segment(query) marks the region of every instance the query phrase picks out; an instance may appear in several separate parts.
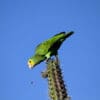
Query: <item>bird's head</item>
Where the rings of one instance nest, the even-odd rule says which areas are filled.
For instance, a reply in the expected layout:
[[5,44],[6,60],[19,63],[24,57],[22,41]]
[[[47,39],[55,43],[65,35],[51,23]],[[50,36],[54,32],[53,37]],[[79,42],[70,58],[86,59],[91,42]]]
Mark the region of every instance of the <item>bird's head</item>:
[[28,67],[31,69],[35,67],[36,65],[40,63],[44,60],[45,60],[45,57],[43,56],[37,55],[35,55],[29,59],[27,65],[28,63]]
[[34,60],[30,59],[28,61],[28,66],[31,70],[34,66],[35,67],[36,64],[35,64]]

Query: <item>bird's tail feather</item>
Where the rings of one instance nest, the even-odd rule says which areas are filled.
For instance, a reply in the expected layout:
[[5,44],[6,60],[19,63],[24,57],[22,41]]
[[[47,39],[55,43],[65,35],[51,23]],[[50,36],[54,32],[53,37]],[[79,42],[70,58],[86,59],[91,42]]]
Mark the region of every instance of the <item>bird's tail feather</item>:
[[63,35],[62,38],[60,38],[61,43],[62,42],[69,37],[75,32],[72,31],[70,32],[69,32]]
[[73,34],[75,32],[72,31],[67,33],[66,33],[64,37],[67,38]]
[[65,34],[67,32],[61,32],[55,35],[53,36],[59,36],[61,34]]

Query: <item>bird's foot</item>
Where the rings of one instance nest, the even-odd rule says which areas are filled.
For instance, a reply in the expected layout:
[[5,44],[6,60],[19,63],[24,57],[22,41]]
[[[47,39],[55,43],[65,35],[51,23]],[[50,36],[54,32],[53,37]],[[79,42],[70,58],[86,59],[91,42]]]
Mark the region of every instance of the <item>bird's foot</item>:
[[47,65],[50,60],[50,58],[49,58],[47,60],[46,58],[46,63]]

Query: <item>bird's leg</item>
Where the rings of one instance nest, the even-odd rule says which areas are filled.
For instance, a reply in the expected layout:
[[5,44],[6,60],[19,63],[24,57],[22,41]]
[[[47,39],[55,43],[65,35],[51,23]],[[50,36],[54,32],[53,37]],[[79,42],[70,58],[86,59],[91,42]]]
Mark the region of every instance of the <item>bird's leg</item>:
[[47,53],[45,57],[46,57],[46,63],[47,65],[49,61],[51,58],[50,57],[50,53],[51,52]]
[[47,58],[46,61],[47,62],[51,59],[49,58]]
[[51,58],[47,58],[46,60],[46,64],[48,64],[48,63],[50,59]]

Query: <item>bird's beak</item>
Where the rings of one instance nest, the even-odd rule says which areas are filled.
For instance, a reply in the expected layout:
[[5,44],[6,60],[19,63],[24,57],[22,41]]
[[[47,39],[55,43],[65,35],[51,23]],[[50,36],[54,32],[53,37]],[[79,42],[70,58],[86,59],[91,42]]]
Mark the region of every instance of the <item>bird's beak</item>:
[[32,69],[35,65],[35,63],[29,63],[28,61],[28,65],[29,69]]

